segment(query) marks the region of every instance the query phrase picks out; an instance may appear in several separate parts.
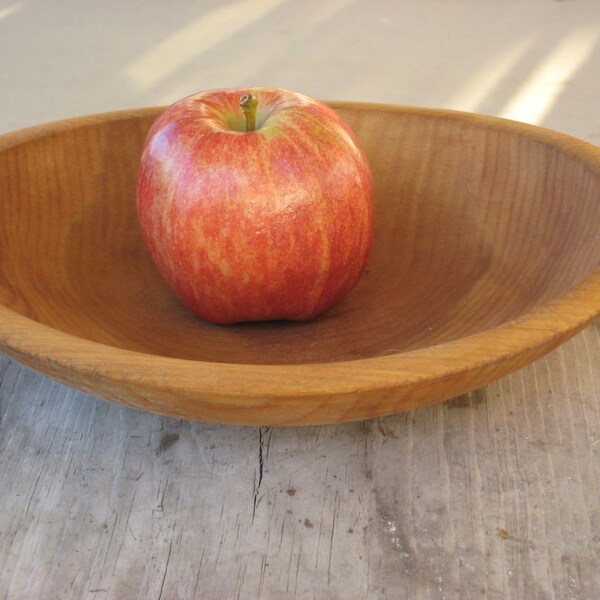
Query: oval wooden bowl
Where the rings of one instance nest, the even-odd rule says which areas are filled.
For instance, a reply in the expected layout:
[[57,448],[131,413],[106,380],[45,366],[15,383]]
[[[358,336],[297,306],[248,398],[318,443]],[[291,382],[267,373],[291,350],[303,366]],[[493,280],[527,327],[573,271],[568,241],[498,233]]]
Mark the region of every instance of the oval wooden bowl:
[[445,400],[473,389],[521,367],[565,341],[600,313],[600,149],[562,134],[496,118],[440,110],[337,102],[332,104],[357,132],[371,162],[376,186],[376,230],[374,250],[365,276],[342,303],[311,322],[215,326],[202,321],[181,305],[161,279],[150,260],[138,229],[135,205],[136,170],[144,137],[161,108],[135,110],[75,119],[0,136],[0,347],[10,356],[58,380],[95,395],[141,409],[198,420],[245,424],[313,424],[371,418]]

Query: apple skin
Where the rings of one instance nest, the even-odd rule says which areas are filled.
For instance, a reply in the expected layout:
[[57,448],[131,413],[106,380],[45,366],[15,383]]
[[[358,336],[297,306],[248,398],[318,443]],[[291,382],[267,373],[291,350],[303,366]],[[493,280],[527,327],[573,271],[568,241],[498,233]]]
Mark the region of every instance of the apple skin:
[[[365,268],[373,242],[373,182],[368,162],[353,132],[334,110],[322,103],[293,91],[271,88],[208,90],[183,99],[167,108],[154,123],[145,142],[138,173],[137,204],[140,225],[154,264],[181,300],[203,319],[219,324],[268,320],[307,321],[340,301],[354,287]],[[258,101],[255,131],[245,131],[245,121],[239,105],[241,96],[250,92]]]

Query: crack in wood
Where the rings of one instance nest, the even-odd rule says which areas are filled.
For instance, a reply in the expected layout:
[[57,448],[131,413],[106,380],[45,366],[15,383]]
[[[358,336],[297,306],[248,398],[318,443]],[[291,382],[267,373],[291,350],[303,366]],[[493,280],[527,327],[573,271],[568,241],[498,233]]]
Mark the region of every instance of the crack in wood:
[[259,493],[263,478],[264,467],[264,463],[268,455],[270,440],[270,435],[267,440],[267,434],[269,433],[270,427],[259,427],[259,440],[258,463],[258,480],[255,479],[255,482],[253,494],[253,502],[252,523],[254,520],[259,500]]
[[173,540],[171,539],[169,546],[168,553],[164,570],[159,593],[158,600],[162,600],[161,599],[163,595],[166,578],[172,551]]

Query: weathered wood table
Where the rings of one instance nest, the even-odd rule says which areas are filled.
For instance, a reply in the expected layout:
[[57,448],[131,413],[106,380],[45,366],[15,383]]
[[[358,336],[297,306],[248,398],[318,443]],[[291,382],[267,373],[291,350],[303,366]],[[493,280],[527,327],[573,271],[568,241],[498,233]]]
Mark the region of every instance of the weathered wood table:
[[301,598],[331,599],[398,598],[600,598],[600,326],[597,322],[559,349],[525,369],[473,393],[436,406],[369,422],[309,428],[246,428],[181,421],[127,409],[75,392],[7,359],[0,360],[0,598],[160,598],[164,599]]
[[[551,599],[594,600],[600,597],[600,322],[596,322],[559,349],[523,370],[475,392],[440,405],[369,422],[309,428],[247,428],[186,422],[121,408],[60,385],[0,356],[0,600],[179,600],[258,600]],[[75,115],[170,102],[198,90],[227,85],[279,85],[318,97],[446,107],[529,120],[600,144],[599,82],[600,4],[597,0],[550,1],[406,0],[292,2],[255,0],[160,3],[10,1],[0,2],[1,132]],[[240,48],[252,57],[241,61]]]

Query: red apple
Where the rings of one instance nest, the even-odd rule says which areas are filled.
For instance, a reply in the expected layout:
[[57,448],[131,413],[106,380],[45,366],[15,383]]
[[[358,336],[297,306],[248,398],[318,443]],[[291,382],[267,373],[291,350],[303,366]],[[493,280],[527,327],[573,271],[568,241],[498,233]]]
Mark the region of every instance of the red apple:
[[314,317],[342,299],[357,282],[366,265],[373,238],[373,186],[369,166],[353,132],[333,109],[311,98],[288,90],[265,88],[215,90],[198,93],[172,104],[153,124],[145,144],[138,175],[137,205],[142,231],[156,266],[182,301],[204,319],[218,324],[263,320],[305,320]]

